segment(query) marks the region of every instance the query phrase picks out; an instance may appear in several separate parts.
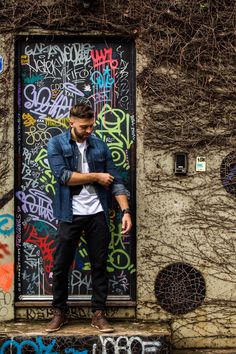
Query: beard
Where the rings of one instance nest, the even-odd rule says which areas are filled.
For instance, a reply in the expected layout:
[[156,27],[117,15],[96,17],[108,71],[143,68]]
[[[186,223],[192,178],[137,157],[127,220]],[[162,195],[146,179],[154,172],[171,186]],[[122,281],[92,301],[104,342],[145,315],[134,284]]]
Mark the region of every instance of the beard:
[[77,127],[73,127],[73,130],[76,137],[76,139],[78,142],[82,142],[86,140],[88,138],[89,134],[87,133],[79,133],[77,129],[75,128]]

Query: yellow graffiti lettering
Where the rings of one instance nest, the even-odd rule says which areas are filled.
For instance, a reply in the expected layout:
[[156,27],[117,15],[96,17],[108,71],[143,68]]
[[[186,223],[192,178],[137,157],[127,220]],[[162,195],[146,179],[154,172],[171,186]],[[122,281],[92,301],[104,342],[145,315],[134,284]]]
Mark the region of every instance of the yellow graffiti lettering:
[[23,113],[22,117],[23,121],[23,124],[27,127],[28,127],[35,124],[36,122],[36,121],[29,113],[25,114],[27,113]]
[[26,141],[27,145],[33,145],[37,143],[38,142],[43,143],[41,144],[46,144],[47,142],[51,137],[51,136],[50,132],[46,131],[42,129],[38,129],[37,131],[36,127],[31,126],[28,132],[25,132],[25,133],[27,136]]
[[46,125],[49,126],[60,126],[67,129],[69,128],[69,117],[57,119],[54,119],[50,117],[46,117],[45,120]]
[[21,55],[21,63],[22,65],[29,64],[29,56],[27,55]]

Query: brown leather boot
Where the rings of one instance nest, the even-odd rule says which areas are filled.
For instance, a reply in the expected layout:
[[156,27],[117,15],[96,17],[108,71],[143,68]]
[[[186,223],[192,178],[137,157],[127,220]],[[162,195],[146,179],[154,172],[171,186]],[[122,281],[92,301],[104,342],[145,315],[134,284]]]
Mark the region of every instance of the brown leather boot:
[[44,330],[47,332],[51,332],[58,331],[62,326],[68,322],[67,319],[66,313],[62,311],[59,309],[55,309],[54,311],[54,315],[52,319],[49,323],[46,329]]
[[105,317],[104,311],[98,310],[94,312],[92,319],[91,326],[96,328],[100,331],[106,333],[110,333],[114,331],[114,329],[108,322]]

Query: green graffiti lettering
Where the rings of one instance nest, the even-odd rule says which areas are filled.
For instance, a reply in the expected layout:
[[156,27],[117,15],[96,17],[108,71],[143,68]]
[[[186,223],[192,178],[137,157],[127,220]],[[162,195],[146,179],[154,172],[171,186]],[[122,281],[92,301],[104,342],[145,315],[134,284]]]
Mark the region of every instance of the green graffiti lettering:
[[111,108],[111,105],[106,104],[98,115],[96,123],[96,133],[99,137],[101,139],[106,142],[112,152],[112,156],[116,165],[121,166],[126,169],[130,168],[126,151],[130,149],[130,148],[133,143],[130,133],[131,127],[130,128],[131,122],[130,115],[126,113],[120,109],[116,108]]
[[38,168],[40,172],[41,176],[39,180],[43,183],[45,184],[45,188],[46,192],[50,193],[50,190],[55,196],[55,190],[54,186],[56,183],[56,181],[49,166],[48,161],[47,154],[47,150],[43,148],[44,149],[41,149],[39,153],[35,159],[35,162],[38,163]]

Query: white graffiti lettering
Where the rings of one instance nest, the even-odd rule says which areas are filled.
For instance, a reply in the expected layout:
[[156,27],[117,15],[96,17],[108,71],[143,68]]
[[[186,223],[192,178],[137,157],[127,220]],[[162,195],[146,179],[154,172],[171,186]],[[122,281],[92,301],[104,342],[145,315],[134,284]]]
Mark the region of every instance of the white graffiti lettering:
[[[99,352],[99,354],[107,354],[107,346],[109,346],[109,353],[112,346],[114,354],[120,354],[121,352],[124,354],[131,354],[133,348],[139,348],[139,352],[143,354],[147,353],[151,353],[154,354],[159,352],[161,346],[161,342],[159,341],[145,341],[140,338],[141,337],[135,336],[136,337],[119,336],[118,338],[112,337],[106,337],[100,336],[100,340],[102,345],[102,352]],[[97,348],[97,344],[93,344],[93,354],[97,354],[98,353]]]
[[[43,119],[48,116],[55,118],[66,118],[73,103],[74,98],[67,97],[63,91],[59,93],[55,99],[52,98],[52,93],[48,87],[43,87],[38,90],[35,84],[30,84],[25,87],[24,91],[25,101],[24,106],[33,114],[37,116],[41,119]],[[68,83],[64,83],[63,87],[67,91],[71,93],[76,96],[83,97],[84,94],[72,84]]]
[[35,215],[34,219],[38,219],[38,217],[42,217],[44,219],[50,221],[54,221],[52,205],[52,201],[44,192],[36,190],[37,189],[29,189],[29,193],[27,196],[25,192],[20,191],[16,193],[17,198],[22,202],[22,206],[21,207],[23,212],[27,214],[28,213]]

